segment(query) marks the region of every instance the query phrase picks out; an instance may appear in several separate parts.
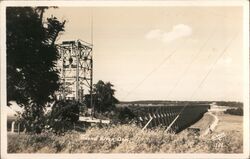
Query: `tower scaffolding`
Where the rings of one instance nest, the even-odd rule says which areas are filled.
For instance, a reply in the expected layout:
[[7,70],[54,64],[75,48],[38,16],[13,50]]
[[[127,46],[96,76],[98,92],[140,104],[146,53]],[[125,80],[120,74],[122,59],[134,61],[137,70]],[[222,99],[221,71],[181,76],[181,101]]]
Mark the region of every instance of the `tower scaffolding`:
[[59,90],[58,98],[64,100],[71,100],[76,101],[82,103],[86,102],[84,91],[89,92],[90,101],[88,106],[94,110],[93,102],[93,62],[92,55],[93,45],[88,43],[81,40],[74,41],[64,41],[58,45],[59,57],[60,55],[57,66],[59,71],[60,81],[62,84]]

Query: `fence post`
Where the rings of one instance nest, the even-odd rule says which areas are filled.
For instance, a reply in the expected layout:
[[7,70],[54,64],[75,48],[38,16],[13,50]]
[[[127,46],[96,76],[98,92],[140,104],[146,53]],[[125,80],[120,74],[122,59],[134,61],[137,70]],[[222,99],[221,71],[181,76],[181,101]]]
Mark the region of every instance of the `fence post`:
[[14,133],[15,125],[15,121],[13,121],[11,125],[11,132]]
[[20,123],[18,123],[18,134],[20,134]]

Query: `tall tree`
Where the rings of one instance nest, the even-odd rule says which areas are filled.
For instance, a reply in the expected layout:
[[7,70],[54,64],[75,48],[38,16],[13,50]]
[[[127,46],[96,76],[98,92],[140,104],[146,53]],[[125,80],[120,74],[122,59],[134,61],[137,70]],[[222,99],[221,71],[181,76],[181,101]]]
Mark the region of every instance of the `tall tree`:
[[94,102],[95,110],[99,111],[97,112],[102,112],[114,110],[115,108],[115,104],[119,102],[118,101],[114,96],[115,90],[113,88],[113,84],[109,83],[111,82],[106,82],[106,83],[101,80],[99,80],[95,85],[94,83],[93,94],[94,92],[93,98],[94,96]]
[[58,72],[55,66],[58,58],[58,53],[55,42],[60,32],[64,31],[64,27],[65,21],[63,22],[58,21],[54,16],[46,19],[43,16],[45,11],[49,7],[38,7],[34,8],[30,7],[7,7],[6,11],[7,47],[7,101],[14,100],[24,108],[25,112],[21,115],[25,122],[26,131],[33,131],[40,132],[43,126],[43,117],[45,105],[51,98],[55,90],[59,89]]

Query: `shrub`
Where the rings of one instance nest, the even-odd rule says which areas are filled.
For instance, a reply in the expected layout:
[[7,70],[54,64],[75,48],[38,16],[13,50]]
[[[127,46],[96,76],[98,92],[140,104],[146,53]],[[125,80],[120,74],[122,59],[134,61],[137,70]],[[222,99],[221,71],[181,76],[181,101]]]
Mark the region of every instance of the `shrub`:
[[78,121],[79,117],[79,103],[72,101],[57,101],[53,106],[51,112],[47,114],[47,127],[53,130],[53,132],[60,133],[64,132],[68,130],[72,130],[73,128],[74,123]]
[[240,107],[236,109],[227,109],[225,112],[225,114],[238,115],[243,116],[243,108],[240,108]]

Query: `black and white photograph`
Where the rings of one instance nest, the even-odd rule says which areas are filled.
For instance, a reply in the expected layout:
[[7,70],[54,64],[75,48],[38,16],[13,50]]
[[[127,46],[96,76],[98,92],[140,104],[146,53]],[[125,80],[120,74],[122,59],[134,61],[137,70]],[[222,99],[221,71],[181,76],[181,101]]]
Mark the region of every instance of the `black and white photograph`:
[[92,158],[249,158],[249,2],[241,0],[224,2],[206,1],[179,1],[175,2],[171,1],[160,2],[146,1],[113,2],[103,1],[64,1],[43,1],[39,2],[31,1],[1,1],[1,138],[1,158],[75,158],[79,157]]

